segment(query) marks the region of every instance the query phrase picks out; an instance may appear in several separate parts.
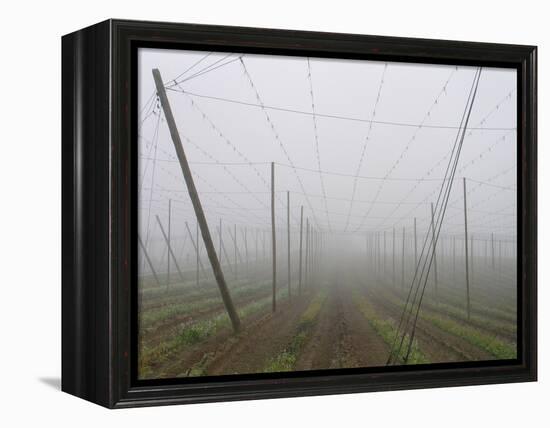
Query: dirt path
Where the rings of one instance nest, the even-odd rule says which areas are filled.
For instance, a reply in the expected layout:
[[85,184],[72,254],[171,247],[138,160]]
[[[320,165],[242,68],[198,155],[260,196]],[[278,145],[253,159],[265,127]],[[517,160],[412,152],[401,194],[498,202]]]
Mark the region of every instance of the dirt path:
[[234,341],[218,348],[207,365],[206,370],[207,375],[232,374],[241,374],[263,372],[268,360],[279,353],[286,345],[292,341],[295,332],[295,328],[301,315],[307,307],[313,295],[309,294],[300,298],[295,297],[291,303],[286,302],[284,305],[280,305],[276,313],[267,315],[259,322],[244,331]]
[[348,287],[333,287],[326,301],[308,341],[305,344],[298,358],[296,365],[296,370],[304,370],[338,368],[371,367],[384,365],[390,349],[372,328],[353,302],[351,292]]

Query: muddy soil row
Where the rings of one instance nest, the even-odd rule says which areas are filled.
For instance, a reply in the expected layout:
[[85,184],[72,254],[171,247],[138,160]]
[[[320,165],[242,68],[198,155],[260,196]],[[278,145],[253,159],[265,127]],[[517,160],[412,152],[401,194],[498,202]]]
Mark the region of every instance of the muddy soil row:
[[361,314],[353,300],[349,287],[337,287],[332,288],[311,334],[298,358],[296,366],[296,370],[312,370],[334,368],[349,368],[383,366],[389,353],[389,347],[373,329],[366,318]]

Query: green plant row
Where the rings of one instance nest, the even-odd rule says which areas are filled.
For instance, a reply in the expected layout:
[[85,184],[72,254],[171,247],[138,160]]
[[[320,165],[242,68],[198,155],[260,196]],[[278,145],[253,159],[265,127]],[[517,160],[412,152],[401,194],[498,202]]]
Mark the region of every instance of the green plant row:
[[[398,332],[395,323],[391,320],[386,320],[380,319],[373,307],[365,297],[359,296],[356,291],[354,294],[354,299],[360,311],[380,337],[391,347]],[[428,359],[421,351],[416,340],[414,340],[412,345],[407,364],[422,364],[429,363]],[[405,347],[397,355],[397,359],[401,362],[405,362],[407,350]],[[403,343],[408,344],[409,338],[407,334]]]
[[[152,348],[145,346],[142,347],[140,355],[140,372],[146,376],[148,367],[154,363],[161,363],[176,350],[181,347],[195,344],[202,341],[224,328],[231,328],[231,323],[229,318],[225,311],[212,318],[185,325],[170,339]],[[237,311],[241,319],[267,308],[272,303],[272,297],[268,296],[238,309]],[[277,294],[277,300],[283,302],[287,297],[286,290],[281,289]]]
[[[186,303],[177,303],[173,305],[168,305],[158,308],[143,311],[140,315],[140,324],[142,329],[146,330],[158,322],[177,316],[202,311],[214,305],[223,303],[216,289],[217,294],[213,296]],[[232,298],[238,298],[250,294],[250,292],[266,286],[268,282],[263,282],[259,283],[247,284],[233,290],[232,291]]]
[[295,365],[299,354],[304,344],[311,329],[315,323],[325,301],[327,296],[326,290],[321,290],[312,300],[300,318],[298,324],[294,338],[286,348],[274,357],[269,360],[263,372],[282,372],[294,370]]
[[465,326],[451,320],[442,318],[438,316],[427,314],[421,314],[421,318],[426,321],[430,322],[442,330],[462,338],[468,342],[486,351],[498,359],[515,359],[517,355],[517,350],[515,345],[509,344],[491,335],[485,334],[474,328]]
[[[485,315],[484,316],[472,314],[469,320],[468,319],[465,310],[452,305],[436,301],[432,298],[423,300],[423,307],[432,311],[440,311],[447,315],[452,316],[463,322],[467,322],[480,328],[483,330],[491,329],[494,331],[500,331],[504,334],[511,335],[515,335],[517,331],[517,327],[511,323],[503,322],[499,322],[492,319]],[[404,298],[392,293],[384,293],[384,298],[403,309],[405,303]]]

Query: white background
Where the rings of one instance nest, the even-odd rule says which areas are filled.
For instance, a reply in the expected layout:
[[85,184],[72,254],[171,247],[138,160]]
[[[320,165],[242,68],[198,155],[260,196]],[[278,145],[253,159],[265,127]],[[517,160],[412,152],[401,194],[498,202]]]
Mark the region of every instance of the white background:
[[[309,1],[163,1],[73,1],[2,2],[1,11],[0,124],[0,195],[2,200],[0,243],[2,273],[0,285],[0,424],[4,426],[97,426],[160,427],[170,425],[206,427],[213,426],[265,427],[318,426],[420,426],[424,427],[529,426],[548,426],[550,383],[547,365],[550,349],[550,337],[543,335],[549,323],[547,308],[548,292],[545,286],[548,268],[545,264],[550,238],[546,219],[550,207],[544,195],[550,185],[549,171],[543,169],[549,155],[546,145],[549,89],[547,77],[550,72],[548,14],[542,1],[405,1],[337,1],[333,2]],[[60,173],[60,36],[109,17],[387,35],[539,45],[539,190],[539,306],[539,359],[541,363],[538,383],[363,394],[109,411],[60,392],[60,285],[61,281],[60,238],[61,220]]]

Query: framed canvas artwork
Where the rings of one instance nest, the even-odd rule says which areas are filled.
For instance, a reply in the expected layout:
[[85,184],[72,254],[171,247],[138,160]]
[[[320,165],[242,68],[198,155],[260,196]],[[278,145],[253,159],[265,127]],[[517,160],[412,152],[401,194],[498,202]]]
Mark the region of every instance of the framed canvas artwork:
[[122,407],[536,380],[536,47],[197,25],[110,20],[63,37],[63,390],[107,407]]

